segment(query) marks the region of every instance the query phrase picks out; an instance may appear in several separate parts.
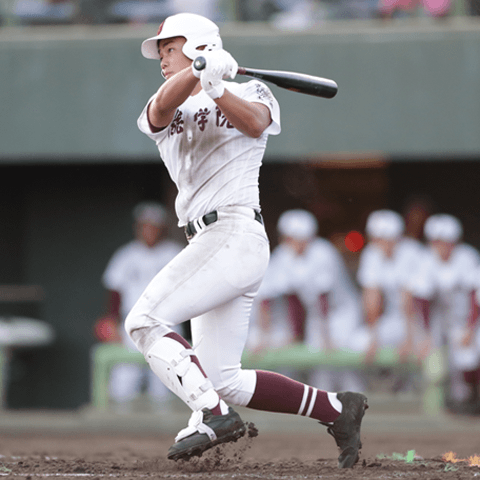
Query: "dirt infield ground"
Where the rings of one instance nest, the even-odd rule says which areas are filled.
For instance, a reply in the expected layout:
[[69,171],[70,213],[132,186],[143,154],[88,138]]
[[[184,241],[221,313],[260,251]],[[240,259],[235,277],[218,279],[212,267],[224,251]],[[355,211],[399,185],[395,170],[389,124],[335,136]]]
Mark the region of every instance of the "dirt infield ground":
[[[442,455],[450,451],[456,452],[456,459],[466,460],[480,453],[480,418],[426,421],[420,416],[397,416],[388,425],[385,420],[393,417],[387,415],[365,417],[362,437],[364,445],[359,463],[351,470],[339,470],[336,466],[337,451],[333,440],[322,426],[308,423],[309,428],[302,428],[303,423],[266,425],[257,438],[243,438],[237,443],[213,449],[201,458],[177,463],[166,460],[166,453],[174,437],[171,431],[157,434],[148,429],[143,433],[137,430],[130,433],[121,430],[102,433],[97,430],[108,430],[99,424],[99,429],[85,428],[85,421],[69,428],[42,428],[32,419],[28,419],[21,429],[6,428],[6,433],[0,434],[0,477],[8,479],[24,478],[28,480],[51,477],[58,479],[87,478],[98,479],[109,478],[134,479],[145,478],[206,480],[225,479],[263,479],[267,480],[360,478],[368,480],[373,479],[421,478],[427,480],[480,478],[480,466],[469,466],[468,461],[448,462],[442,461]],[[406,463],[407,451],[416,451],[415,461]]]

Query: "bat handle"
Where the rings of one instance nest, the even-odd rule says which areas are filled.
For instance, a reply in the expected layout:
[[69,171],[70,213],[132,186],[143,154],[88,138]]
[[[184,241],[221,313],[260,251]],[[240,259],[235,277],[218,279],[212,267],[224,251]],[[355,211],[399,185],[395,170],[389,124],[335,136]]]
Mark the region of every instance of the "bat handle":
[[[201,56],[198,57],[197,56],[193,63],[194,68],[198,71],[205,69],[206,65],[206,61],[205,57]],[[237,74],[241,75],[245,75],[246,70],[245,67],[243,67],[239,66],[238,69]]]
[[196,70],[200,71],[206,68],[206,61],[205,57],[202,56],[198,56],[194,61],[193,65]]

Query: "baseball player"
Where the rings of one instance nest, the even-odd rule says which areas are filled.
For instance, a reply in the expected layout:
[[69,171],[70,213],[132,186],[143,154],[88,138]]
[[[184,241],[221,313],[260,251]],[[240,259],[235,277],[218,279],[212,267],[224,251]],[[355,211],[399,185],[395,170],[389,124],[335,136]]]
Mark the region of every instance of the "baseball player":
[[[463,346],[468,347],[473,346],[480,355],[480,321],[479,317],[480,313],[480,267],[475,270],[472,282],[473,288],[471,298],[470,307],[465,334],[461,342]],[[470,390],[466,403],[470,405],[470,409],[473,413],[480,414],[480,359],[477,366],[463,372],[464,379]]]
[[[184,248],[176,242],[165,238],[167,219],[167,213],[163,206],[154,202],[144,202],[137,205],[133,212],[135,236],[134,240],[119,248],[111,258],[102,277],[102,283],[108,293],[108,311],[106,317],[112,320],[116,325],[120,325],[149,283],[160,270]],[[131,402],[138,397],[145,381],[150,399],[159,404],[165,400],[170,392],[151,370],[134,363],[122,363],[114,366],[110,374],[109,394],[119,411],[125,410]],[[123,342],[128,349],[135,351],[136,347],[128,336],[123,328],[114,331],[114,340]]]
[[[280,133],[279,105],[269,89],[257,80],[244,83],[225,82],[226,78],[235,78],[238,66],[233,57],[223,48],[217,25],[202,16],[185,13],[168,17],[160,27],[156,35],[142,42],[142,52],[145,57],[159,60],[165,81],[147,103],[138,120],[139,129],[155,141],[162,159],[178,189],[175,206],[180,226],[184,227],[189,245],[157,274],[128,315],[125,325],[127,331],[158,377],[194,411],[186,428],[180,431],[168,453],[170,459],[187,459],[221,443],[233,441],[244,435],[246,428],[238,413],[226,402],[256,409],[309,416],[327,424],[341,450],[339,467],[351,467],[357,461],[360,445],[360,426],[366,405],[366,397],[352,392],[330,393],[313,388],[275,373],[241,369],[241,358],[247,337],[251,307],[269,261],[269,244],[260,212],[258,184],[259,171],[268,136]],[[192,346],[171,328],[191,318]],[[206,60],[206,68],[197,72],[192,62],[200,53]]]
[[[361,345],[356,345],[359,331],[362,327],[362,317],[360,296],[351,279],[341,255],[331,242],[318,236],[318,224],[314,215],[307,211],[299,209],[283,212],[278,221],[277,228],[280,238],[280,243],[272,253],[270,263],[258,294],[259,309],[258,336],[272,348],[298,339],[300,329],[297,325],[301,319],[292,318],[292,309],[288,309],[290,322],[278,322],[278,314],[273,314],[271,308],[285,297],[289,299],[294,295],[299,299],[305,312],[304,336],[300,340],[314,349],[334,350],[332,349],[360,350]],[[310,383],[330,390],[339,389],[363,389],[361,379],[355,372],[347,370],[333,371],[326,369],[313,370],[310,376]]]
[[367,219],[366,230],[369,242],[360,255],[359,265],[357,275],[358,282],[362,289],[364,315],[368,330],[368,335],[365,339],[367,350],[367,361],[374,358],[379,347],[393,347],[398,349],[401,360],[410,354],[413,348],[413,329],[408,312],[406,289],[411,276],[415,271],[424,248],[421,243],[410,238],[403,237],[404,227],[404,221],[399,213],[386,209],[372,212]]
[[476,314],[472,315],[471,304],[474,285],[472,281],[478,273],[480,254],[474,247],[461,242],[463,228],[460,221],[455,217],[447,214],[438,214],[430,216],[425,224],[424,233],[428,243],[428,249],[424,256],[419,268],[409,284],[409,291],[414,298],[421,320],[420,324],[422,339],[419,346],[420,359],[426,357],[432,349],[447,346],[447,360],[450,384],[448,400],[455,405],[460,405],[475,396],[475,392],[478,387],[475,373],[480,365],[480,353],[478,335],[478,329],[472,328],[475,324]]

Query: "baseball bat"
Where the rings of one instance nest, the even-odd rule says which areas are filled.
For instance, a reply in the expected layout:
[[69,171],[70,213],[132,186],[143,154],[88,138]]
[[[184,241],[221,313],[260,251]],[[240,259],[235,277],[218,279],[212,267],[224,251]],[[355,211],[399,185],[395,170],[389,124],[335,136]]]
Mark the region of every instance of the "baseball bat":
[[[334,97],[337,94],[338,86],[335,81],[328,79],[300,73],[295,72],[271,70],[264,70],[252,68],[238,67],[238,74],[261,79],[268,82],[272,83],[281,88],[301,93],[329,99]],[[200,56],[194,60],[194,68],[198,70],[203,70],[206,65],[206,61],[204,57]]]

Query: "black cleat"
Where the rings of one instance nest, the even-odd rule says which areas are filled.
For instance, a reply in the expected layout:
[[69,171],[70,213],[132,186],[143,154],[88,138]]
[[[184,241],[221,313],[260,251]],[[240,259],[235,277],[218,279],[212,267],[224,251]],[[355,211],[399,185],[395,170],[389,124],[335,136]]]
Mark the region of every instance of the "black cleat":
[[[202,425],[207,427],[209,430],[214,432],[215,437],[211,438],[208,434],[197,431],[179,440],[170,447],[167,455],[168,459],[175,460],[188,460],[194,456],[202,456],[203,452],[219,444],[234,442],[245,435],[246,430],[246,426],[238,414],[230,406],[227,415],[213,415],[211,411],[207,408],[202,409],[203,417]],[[201,425],[198,429],[202,430]]]
[[342,412],[338,418],[332,424],[325,422],[319,422],[328,427],[327,430],[334,438],[341,452],[338,458],[338,468],[352,468],[359,459],[359,451],[362,447],[360,436],[360,430],[362,419],[367,408],[368,408],[367,399],[363,394],[351,392],[341,392],[336,395],[343,406]]

